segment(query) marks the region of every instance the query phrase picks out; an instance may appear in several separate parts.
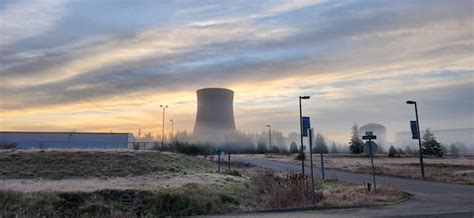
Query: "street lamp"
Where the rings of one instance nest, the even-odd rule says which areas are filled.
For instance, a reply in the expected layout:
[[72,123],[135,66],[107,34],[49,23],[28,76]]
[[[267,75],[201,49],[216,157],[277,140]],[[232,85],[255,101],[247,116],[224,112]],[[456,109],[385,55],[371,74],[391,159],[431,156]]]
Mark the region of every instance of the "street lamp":
[[302,171],[303,177],[305,173],[304,168],[304,160],[303,143],[303,130],[302,113],[302,105],[301,100],[304,99],[310,99],[310,96],[299,96],[299,110],[300,114],[299,118],[300,122],[300,135],[301,149],[302,167]]
[[269,128],[269,143],[270,151],[269,149],[270,155],[271,158],[272,156],[272,147],[271,132],[271,125],[267,125],[265,126]]
[[421,173],[422,179],[425,179],[424,165],[423,160],[422,144],[421,141],[420,128],[418,116],[417,105],[416,101],[409,100],[405,102],[408,104],[414,104],[415,108],[416,120],[417,127],[418,139],[419,145],[420,163]]
[[172,119],[168,120],[171,122],[171,137],[170,142],[173,142],[174,138],[173,130],[174,126],[174,120]]
[[161,107],[163,111],[162,126],[162,133],[161,148],[162,152],[164,148],[164,136],[165,120],[165,111],[167,107],[168,109],[168,107],[166,104],[165,106],[161,105],[159,106]]

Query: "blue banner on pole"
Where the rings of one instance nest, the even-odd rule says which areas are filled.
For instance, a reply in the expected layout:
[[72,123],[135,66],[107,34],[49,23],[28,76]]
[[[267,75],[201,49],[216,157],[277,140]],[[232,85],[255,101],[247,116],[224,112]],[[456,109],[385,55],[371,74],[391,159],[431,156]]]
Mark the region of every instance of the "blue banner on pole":
[[308,131],[310,128],[310,117],[302,117],[303,127],[303,129],[302,136],[307,137],[308,135]]
[[410,125],[412,134],[412,139],[419,139],[417,124],[417,122],[415,121],[410,121]]

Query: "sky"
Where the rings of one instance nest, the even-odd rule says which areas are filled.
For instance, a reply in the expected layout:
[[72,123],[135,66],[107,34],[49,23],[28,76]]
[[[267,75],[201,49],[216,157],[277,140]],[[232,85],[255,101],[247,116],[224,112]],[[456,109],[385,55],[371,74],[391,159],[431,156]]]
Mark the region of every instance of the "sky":
[[170,131],[168,119],[174,119],[174,130],[193,130],[197,103],[195,90],[207,87],[224,87],[235,91],[234,111],[237,129],[247,132],[263,131],[268,123],[275,129],[285,133],[299,131],[298,95],[310,95],[311,99],[303,101],[303,114],[311,117],[313,128],[331,140],[348,143],[352,124],[379,123],[387,127],[389,141],[397,131],[409,131],[409,120],[414,120],[414,107],[405,103],[407,99],[417,100],[421,127],[436,129],[474,128],[474,6],[471,0],[386,1],[260,0],[186,0],[166,1],[142,0],[1,0],[0,6],[0,130],[21,131],[105,131],[138,133],[138,129],[156,134],[161,132],[162,112],[159,105],[168,105],[165,131]]

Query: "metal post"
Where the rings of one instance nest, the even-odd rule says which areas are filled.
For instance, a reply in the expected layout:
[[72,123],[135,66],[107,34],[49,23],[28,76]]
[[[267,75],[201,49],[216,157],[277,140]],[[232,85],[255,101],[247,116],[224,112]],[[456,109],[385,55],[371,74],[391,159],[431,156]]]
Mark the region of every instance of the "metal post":
[[299,98],[299,106],[300,118],[299,116],[300,124],[300,134],[301,150],[302,166],[302,171],[303,177],[305,174],[304,163],[304,159],[303,142],[303,130],[302,113],[301,96]]
[[423,159],[422,144],[421,140],[420,127],[419,123],[417,107],[417,103],[416,102],[414,103],[415,107],[416,119],[417,125],[418,139],[419,145],[420,163],[421,173],[423,181],[425,178],[424,166]]
[[376,193],[376,182],[374,169],[373,156],[372,146],[371,141],[371,137],[369,137],[369,150],[371,159],[372,171],[373,179],[374,189],[374,193]]
[[165,109],[169,106],[165,105],[163,108],[163,105],[160,105],[161,109],[162,107],[163,112],[162,127],[162,133],[161,148],[162,152],[164,149],[164,136],[165,120]]
[[309,140],[310,158],[310,163],[311,181],[311,194],[312,206],[315,206],[314,186],[314,181],[313,166],[312,149],[313,144],[312,137],[313,133],[313,129],[312,128],[308,130],[309,132]]
[[218,172],[220,172],[220,156],[221,152],[222,151],[218,150]]
[[231,168],[230,155],[230,150],[228,144],[228,137],[226,134],[225,138],[226,142],[226,146],[228,155],[228,170],[232,169]]
[[271,135],[271,125],[267,125],[268,128],[269,126],[269,150],[270,148],[269,152],[271,158],[272,156],[272,142],[271,138],[272,140]]
[[321,165],[321,170],[322,178],[324,181],[325,177],[324,167],[323,154],[322,149],[320,149],[320,153]]
[[170,119],[171,125],[171,137],[170,142],[173,142],[174,138],[174,130],[173,132],[174,126],[174,120],[172,119]]

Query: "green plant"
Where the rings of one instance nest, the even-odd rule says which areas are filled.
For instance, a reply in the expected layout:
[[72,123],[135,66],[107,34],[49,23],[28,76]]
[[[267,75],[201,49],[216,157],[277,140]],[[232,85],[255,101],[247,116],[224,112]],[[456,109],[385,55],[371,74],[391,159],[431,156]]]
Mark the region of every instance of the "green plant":
[[354,124],[352,128],[352,135],[350,143],[349,141],[350,149],[351,153],[354,154],[359,154],[363,152],[363,142],[361,139],[358,126],[357,124]]
[[397,150],[393,145],[391,146],[390,147],[388,153],[388,157],[396,157],[398,154]]
[[228,174],[229,175],[241,177],[242,176],[239,170],[235,169],[226,169],[222,172],[225,174]]
[[306,155],[303,153],[304,154],[299,153],[298,154],[295,158],[297,160],[305,160],[306,159]]
[[435,139],[434,135],[430,130],[429,128],[428,128],[422,138],[422,148],[423,154],[431,155],[435,155],[439,157],[442,157],[444,153],[440,143]]
[[299,153],[298,152],[298,147],[297,145],[293,140],[290,145],[290,147],[289,152],[293,154]]

